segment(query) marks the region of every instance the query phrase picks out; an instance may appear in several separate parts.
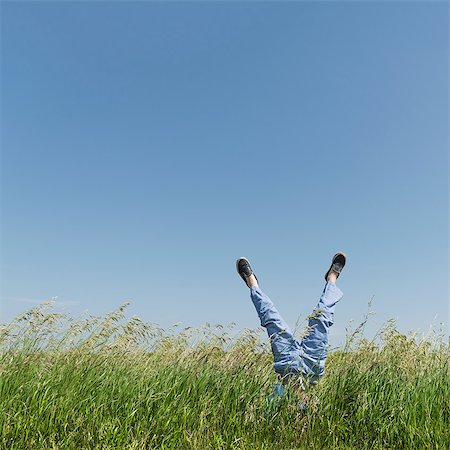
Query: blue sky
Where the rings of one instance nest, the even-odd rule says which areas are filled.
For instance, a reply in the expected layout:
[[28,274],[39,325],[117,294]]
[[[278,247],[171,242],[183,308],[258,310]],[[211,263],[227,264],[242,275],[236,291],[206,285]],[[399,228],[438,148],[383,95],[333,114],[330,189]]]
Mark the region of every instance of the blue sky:
[[129,314],[167,326],[179,321],[188,326],[235,322],[239,328],[256,328],[259,323],[245,287],[235,272],[235,258],[248,255],[263,287],[292,326],[316,304],[331,256],[339,249],[348,252],[348,265],[338,282],[345,295],[336,313],[333,342],[339,342],[350,319],[361,320],[371,296],[376,315],[370,323],[369,335],[389,318],[397,318],[399,329],[427,331],[431,324],[449,323],[448,250],[448,138],[448,2],[186,2],[2,2],[2,284],[1,321],[7,321],[36,303],[57,296],[58,307],[77,315],[84,311],[102,315],[130,299]]

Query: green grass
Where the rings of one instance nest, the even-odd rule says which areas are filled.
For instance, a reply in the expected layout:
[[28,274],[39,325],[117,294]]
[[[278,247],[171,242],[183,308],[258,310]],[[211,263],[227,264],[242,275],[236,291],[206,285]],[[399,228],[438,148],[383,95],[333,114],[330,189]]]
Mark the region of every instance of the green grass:
[[103,318],[93,317],[77,320],[54,313],[49,305],[43,305],[0,327],[0,448],[5,449],[239,449],[450,449],[450,346],[444,337],[436,335],[421,340],[398,333],[392,323],[387,325],[375,343],[364,339],[360,329],[349,336],[345,348],[332,352],[327,362],[325,377],[310,393],[314,398],[306,413],[300,412],[295,394],[289,395],[269,420],[264,418],[265,402],[275,382],[270,352],[259,344],[260,333],[247,331],[238,339],[232,337],[220,326],[166,331],[135,318],[125,320],[125,306]]

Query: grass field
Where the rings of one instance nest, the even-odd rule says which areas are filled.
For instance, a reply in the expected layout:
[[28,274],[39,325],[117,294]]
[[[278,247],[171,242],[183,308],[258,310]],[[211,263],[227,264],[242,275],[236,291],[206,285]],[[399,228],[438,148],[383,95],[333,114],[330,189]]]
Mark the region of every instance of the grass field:
[[374,342],[364,340],[362,326],[350,334],[344,347],[330,353],[324,378],[309,394],[313,398],[306,412],[301,411],[294,391],[290,392],[269,417],[264,417],[267,399],[276,381],[267,345],[260,346],[260,332],[245,331],[239,338],[231,337],[227,328],[206,326],[200,329],[164,330],[135,318],[125,319],[125,305],[106,317],[88,317],[78,320],[53,312],[51,305],[43,305],[0,327],[0,448],[5,449],[219,449],[450,449],[450,349],[448,339],[438,333],[422,339],[404,336],[396,331],[394,323],[388,323]]

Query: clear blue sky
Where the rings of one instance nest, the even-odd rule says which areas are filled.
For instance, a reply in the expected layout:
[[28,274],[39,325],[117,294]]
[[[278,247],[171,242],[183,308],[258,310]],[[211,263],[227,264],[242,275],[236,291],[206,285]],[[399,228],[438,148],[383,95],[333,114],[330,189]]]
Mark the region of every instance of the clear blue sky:
[[70,312],[104,314],[130,299],[129,314],[166,326],[180,321],[187,326],[235,321],[240,328],[260,325],[245,287],[235,271],[235,258],[248,255],[263,287],[292,326],[314,306],[323,288],[323,275],[334,252],[342,249],[348,253],[348,264],[339,284],[345,295],[337,311],[333,340],[338,343],[350,319],[360,320],[372,295],[375,314],[369,333],[389,318],[397,318],[400,330],[427,330],[432,323],[449,323],[448,250],[448,145],[448,55],[448,2],[37,2],[2,2],[2,282],[1,321],[7,321],[36,303],[57,296],[60,307]]

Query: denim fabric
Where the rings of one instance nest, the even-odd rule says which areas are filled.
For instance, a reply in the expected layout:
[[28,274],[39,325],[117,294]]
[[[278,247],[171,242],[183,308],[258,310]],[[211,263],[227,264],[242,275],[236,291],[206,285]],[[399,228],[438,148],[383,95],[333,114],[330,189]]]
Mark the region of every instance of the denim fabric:
[[283,375],[290,373],[305,375],[311,383],[317,382],[324,372],[325,361],[328,353],[328,332],[333,323],[335,305],[343,296],[341,290],[333,283],[327,282],[319,301],[309,320],[309,332],[301,341],[295,340],[289,327],[273,304],[269,297],[258,288],[252,287],[250,291],[252,300],[261,321],[261,325],[267,329],[274,358],[274,368],[276,373]]

